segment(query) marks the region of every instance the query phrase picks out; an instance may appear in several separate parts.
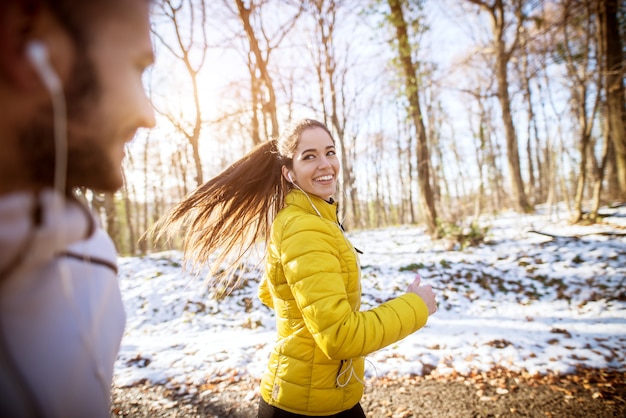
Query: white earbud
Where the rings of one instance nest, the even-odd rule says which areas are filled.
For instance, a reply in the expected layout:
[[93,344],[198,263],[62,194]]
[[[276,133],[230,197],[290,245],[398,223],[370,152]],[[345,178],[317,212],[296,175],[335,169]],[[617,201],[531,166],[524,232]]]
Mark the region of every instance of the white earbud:
[[288,174],[288,178],[291,183],[295,183],[292,177],[292,175],[290,171]]
[[26,47],[26,55],[48,90],[52,94],[59,94],[62,90],[62,85],[60,80],[56,73],[50,64],[48,57],[48,52],[44,43],[40,41],[30,41]]
[[67,162],[68,155],[67,146],[67,121],[66,106],[62,82],[50,64],[48,50],[43,42],[35,40],[28,43],[25,51],[26,55],[41,79],[50,96],[51,100],[54,126],[55,156],[54,187],[62,196],[66,192]]

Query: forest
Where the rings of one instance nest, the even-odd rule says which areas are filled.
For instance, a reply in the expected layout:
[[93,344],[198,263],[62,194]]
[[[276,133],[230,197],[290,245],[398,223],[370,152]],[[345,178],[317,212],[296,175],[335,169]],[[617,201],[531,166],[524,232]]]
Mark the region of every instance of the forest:
[[123,189],[113,195],[83,191],[123,255],[137,255],[173,246],[177,242],[156,242],[144,233],[176,202],[231,164],[258,143],[277,137],[291,121],[311,117],[327,123],[337,143],[342,167],[339,194],[341,217],[348,229],[372,229],[391,225],[420,224],[433,239],[460,230],[473,231],[480,215],[506,212],[529,213],[540,205],[551,210],[565,206],[572,223],[600,221],[599,207],[626,203],[626,115],[625,94],[626,2],[617,0],[157,0],[151,15],[156,62],[143,78],[157,117],[157,128],[139,132],[126,151]]

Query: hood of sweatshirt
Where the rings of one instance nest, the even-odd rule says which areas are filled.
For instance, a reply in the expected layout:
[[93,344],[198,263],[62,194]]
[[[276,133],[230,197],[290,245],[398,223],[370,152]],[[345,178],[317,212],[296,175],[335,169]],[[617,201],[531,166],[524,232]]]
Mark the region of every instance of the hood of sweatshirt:
[[[7,374],[0,373],[0,390],[10,389],[10,395],[2,399],[17,411],[29,406],[38,408],[42,416],[83,416],[107,418],[110,413],[109,403],[114,366],[124,329],[125,315],[116,273],[116,251],[112,240],[98,225],[88,208],[73,197],[65,197],[49,190],[37,193],[17,193],[0,198],[0,338],[7,356],[0,356],[0,366]],[[15,414],[11,416],[25,416],[29,414]],[[0,401],[0,408],[7,406]]]
[[34,268],[48,262],[57,255],[64,252],[73,243],[87,238],[92,235],[95,229],[95,220],[86,207],[73,198],[66,198],[51,190],[46,190],[38,193],[26,192],[13,194],[0,198],[0,280],[3,281],[17,269],[26,265]]

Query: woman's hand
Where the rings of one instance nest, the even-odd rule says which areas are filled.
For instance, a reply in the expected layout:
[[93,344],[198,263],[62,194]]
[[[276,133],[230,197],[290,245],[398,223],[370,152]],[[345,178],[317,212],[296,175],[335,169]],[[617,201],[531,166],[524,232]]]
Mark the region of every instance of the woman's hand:
[[407,293],[411,292],[417,294],[426,304],[428,309],[429,315],[434,314],[437,310],[437,303],[435,298],[435,294],[432,289],[431,285],[421,285],[421,278],[418,274],[414,281],[409,285],[407,289]]

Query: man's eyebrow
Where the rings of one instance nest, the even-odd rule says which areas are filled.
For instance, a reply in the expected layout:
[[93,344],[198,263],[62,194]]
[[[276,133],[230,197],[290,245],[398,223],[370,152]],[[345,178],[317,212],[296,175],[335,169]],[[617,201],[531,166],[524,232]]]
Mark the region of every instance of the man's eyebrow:
[[[314,152],[318,150],[314,148],[310,149],[306,149],[304,150],[299,154],[304,154],[308,152]],[[330,145],[325,147],[326,150],[330,149],[334,149],[335,147],[335,145]]]

